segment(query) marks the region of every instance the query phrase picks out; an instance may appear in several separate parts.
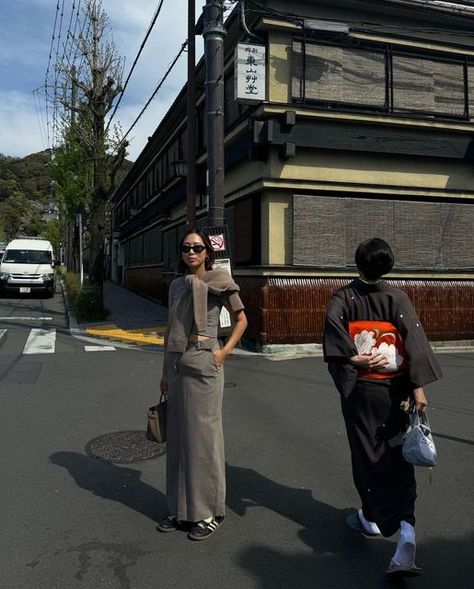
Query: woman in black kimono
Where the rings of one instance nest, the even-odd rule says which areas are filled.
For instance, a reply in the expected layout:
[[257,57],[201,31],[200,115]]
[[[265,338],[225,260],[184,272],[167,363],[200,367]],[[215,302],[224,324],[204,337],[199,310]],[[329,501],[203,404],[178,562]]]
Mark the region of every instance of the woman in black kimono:
[[412,400],[420,411],[426,410],[427,402],[423,386],[442,377],[441,372],[416,313],[406,293],[391,286],[380,278],[390,271],[394,263],[393,251],[386,242],[376,237],[362,242],[356,251],[355,258],[360,277],[334,293],[327,309],[324,333],[324,357],[339,393],[351,452],[353,478],[362,503],[358,513],[350,514],[346,520],[348,525],[366,536],[382,535],[388,537],[400,531],[398,545],[386,573],[402,575],[418,575],[422,571],[414,565],[416,548],[414,504],[416,497],[416,484],[413,466],[402,458],[402,438],[407,426],[407,401]]

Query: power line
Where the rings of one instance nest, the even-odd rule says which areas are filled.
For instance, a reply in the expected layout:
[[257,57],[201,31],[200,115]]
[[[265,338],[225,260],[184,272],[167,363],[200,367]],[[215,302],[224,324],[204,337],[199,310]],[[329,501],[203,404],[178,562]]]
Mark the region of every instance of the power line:
[[[62,62],[67,61],[68,66],[71,66],[71,62],[70,60],[72,53],[74,45],[74,39],[75,31],[77,27],[77,23],[79,18],[79,9],[81,0],[79,0],[78,5],[76,11],[76,5],[75,0],[73,0],[72,5],[70,18],[67,32],[66,41],[63,52],[62,58]],[[74,29],[72,31],[72,23],[75,12]],[[68,43],[70,44],[70,48],[68,53],[66,56],[66,52]]]
[[57,4],[56,9],[50,46],[48,63],[45,75],[45,85],[44,83],[45,91],[45,108],[47,124],[47,134],[48,146],[51,146],[50,137],[50,127],[48,111],[48,101],[49,103],[48,94],[48,80],[50,67],[52,58],[57,22],[58,15],[60,7],[60,2],[57,0]]
[[38,127],[39,125],[41,139],[44,149],[48,148],[47,138],[44,123],[40,100],[39,93],[40,88],[32,90],[34,99],[35,107],[38,119]]
[[62,0],[61,7],[60,17],[59,28],[56,47],[56,54],[55,73],[54,80],[53,103],[53,141],[55,145],[58,138],[58,125],[57,121],[58,111],[58,103],[57,84],[59,76],[58,63],[59,65],[59,53],[62,30],[64,11],[65,0]]
[[163,85],[169,75],[177,62],[187,47],[188,42],[187,40],[183,42],[181,47],[178,53],[173,60],[149,99],[133,123],[125,134],[122,138],[120,142],[119,146],[124,142],[126,138],[134,127],[145,111]]
[[151,32],[161,11],[164,1],[165,0],[160,0],[144,39],[139,49],[123,87],[121,91],[117,102],[106,126],[105,133],[107,133],[111,122],[116,112],[124,94],[126,88],[140,56]]
[[73,0],[71,9],[70,13],[69,22],[67,29],[66,36],[66,40],[63,45],[63,50],[61,58],[61,62],[65,61],[66,53],[67,45],[68,45],[71,33],[71,28],[74,15],[75,7],[75,0]]

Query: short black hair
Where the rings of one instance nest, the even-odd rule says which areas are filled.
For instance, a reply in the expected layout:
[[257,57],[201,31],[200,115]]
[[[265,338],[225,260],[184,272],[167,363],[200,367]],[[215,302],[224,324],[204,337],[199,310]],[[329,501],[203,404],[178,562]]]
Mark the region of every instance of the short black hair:
[[202,240],[206,248],[206,256],[205,267],[206,271],[212,270],[215,260],[215,253],[209,238],[207,234],[200,230],[195,228],[186,231],[183,237],[179,242],[178,251],[179,260],[178,265],[178,270],[179,274],[186,274],[188,268],[183,259],[181,251],[181,247],[186,239],[190,234],[195,234],[199,236]]
[[394,254],[389,244],[381,238],[371,238],[362,242],[358,247],[355,253],[355,262],[358,269],[368,280],[376,280],[390,271],[394,264]]

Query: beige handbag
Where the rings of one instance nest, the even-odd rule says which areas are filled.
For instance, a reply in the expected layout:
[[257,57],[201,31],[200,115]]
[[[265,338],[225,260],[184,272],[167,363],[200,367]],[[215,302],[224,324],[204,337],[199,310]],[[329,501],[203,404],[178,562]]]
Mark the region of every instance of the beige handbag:
[[166,422],[167,400],[166,394],[162,393],[158,404],[149,408],[147,414],[147,425],[146,438],[151,441],[159,443],[166,443]]

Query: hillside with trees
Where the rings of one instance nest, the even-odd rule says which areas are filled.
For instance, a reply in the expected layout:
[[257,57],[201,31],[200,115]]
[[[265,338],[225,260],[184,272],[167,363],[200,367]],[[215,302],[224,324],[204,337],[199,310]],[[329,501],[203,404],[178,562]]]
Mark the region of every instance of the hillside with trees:
[[[0,241],[8,241],[18,235],[47,237],[51,241],[56,241],[59,229],[58,220],[53,218],[57,207],[56,196],[52,187],[52,175],[50,150],[46,150],[20,158],[0,154]],[[119,179],[124,177],[133,163],[125,159],[119,173]]]
[[12,157],[0,154],[0,237],[7,241],[19,234],[35,236],[40,235],[47,230],[46,214],[51,206],[51,179],[48,172],[47,165],[50,157],[49,152],[45,150],[22,158]]

